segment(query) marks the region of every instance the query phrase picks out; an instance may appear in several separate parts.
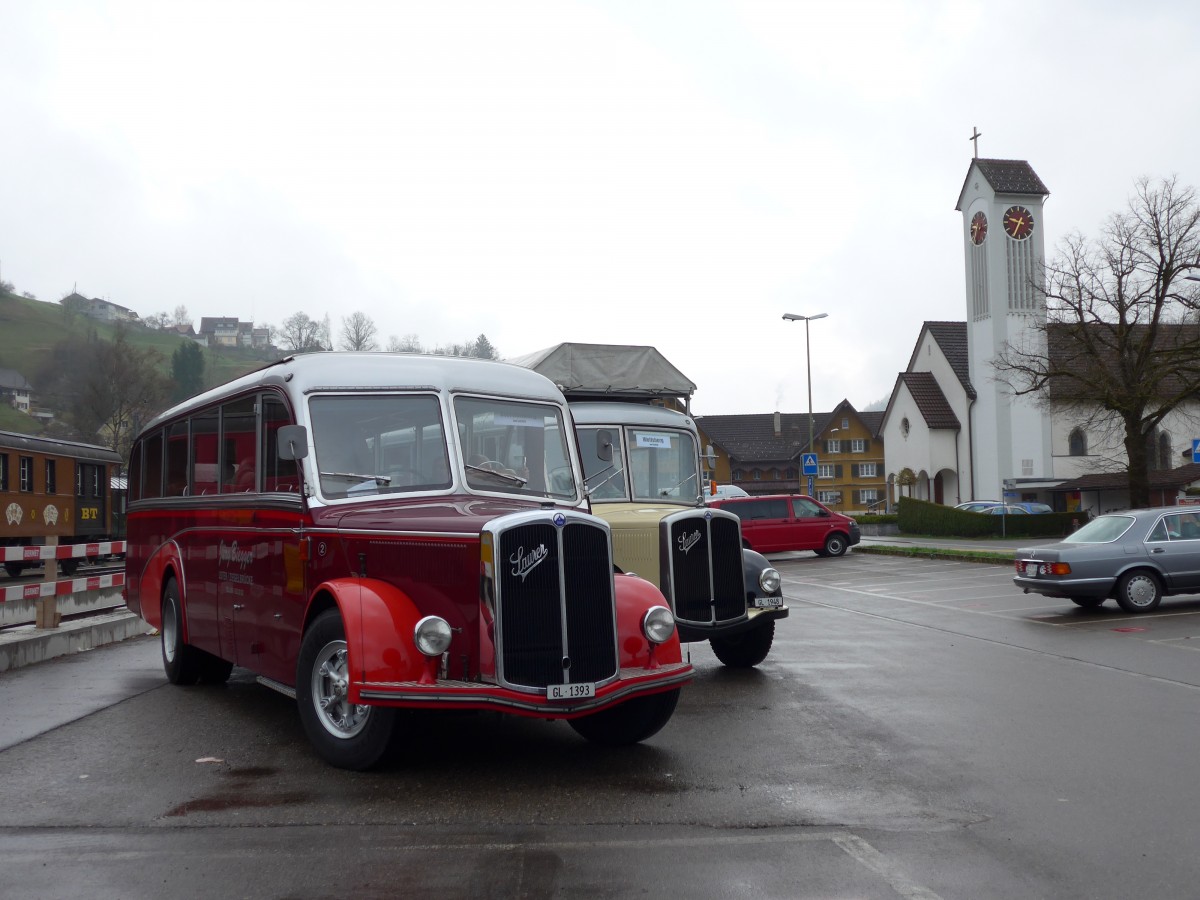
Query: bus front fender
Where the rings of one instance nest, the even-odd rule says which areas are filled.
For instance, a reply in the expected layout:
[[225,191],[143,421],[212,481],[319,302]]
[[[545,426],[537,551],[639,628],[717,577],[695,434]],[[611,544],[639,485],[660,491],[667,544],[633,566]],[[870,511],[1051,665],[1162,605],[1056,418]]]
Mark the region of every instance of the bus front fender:
[[349,670],[357,676],[354,680],[361,682],[402,682],[418,680],[424,668],[424,660],[413,642],[414,627],[423,616],[405,592],[386,582],[367,578],[347,578],[323,582],[314,593],[314,598],[323,592],[332,597],[341,614],[346,636]]

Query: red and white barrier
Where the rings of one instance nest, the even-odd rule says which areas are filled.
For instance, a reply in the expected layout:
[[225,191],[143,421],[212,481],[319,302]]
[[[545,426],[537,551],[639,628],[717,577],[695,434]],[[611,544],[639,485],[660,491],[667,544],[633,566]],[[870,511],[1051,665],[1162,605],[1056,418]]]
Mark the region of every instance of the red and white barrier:
[[48,559],[69,559],[111,555],[123,555],[126,551],[126,541],[113,541],[97,543],[52,545],[21,546],[0,548],[0,562],[35,562]]
[[122,587],[125,583],[125,573],[118,573],[49,582],[37,582],[3,588],[0,598],[0,602],[10,602],[20,600],[33,600],[53,596],[61,596],[107,588]]

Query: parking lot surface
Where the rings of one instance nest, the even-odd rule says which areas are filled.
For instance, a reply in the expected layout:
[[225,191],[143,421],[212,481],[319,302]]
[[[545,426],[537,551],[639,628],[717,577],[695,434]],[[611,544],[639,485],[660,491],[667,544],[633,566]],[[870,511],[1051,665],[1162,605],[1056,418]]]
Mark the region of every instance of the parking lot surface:
[[[1009,567],[852,553],[834,560],[793,553],[777,557],[791,611],[766,662],[754,670],[727,670],[704,644],[690,646],[697,674],[668,727],[642,746],[609,752],[582,741],[565,725],[483,715],[414,715],[393,753],[379,770],[360,774],[329,769],[309,751],[292,702],[259,685],[241,668],[223,688],[176,689],[160,678],[155,641],[140,639],[0,675],[0,704],[21,710],[22,726],[0,719],[0,840],[6,892],[39,897],[457,897],[1102,898],[1195,896],[1200,793],[1189,773],[1199,734],[1200,600],[1171,598],[1151,615],[1132,618],[1111,605],[1091,612],[1016,591]],[[39,705],[38,688],[59,699]]]

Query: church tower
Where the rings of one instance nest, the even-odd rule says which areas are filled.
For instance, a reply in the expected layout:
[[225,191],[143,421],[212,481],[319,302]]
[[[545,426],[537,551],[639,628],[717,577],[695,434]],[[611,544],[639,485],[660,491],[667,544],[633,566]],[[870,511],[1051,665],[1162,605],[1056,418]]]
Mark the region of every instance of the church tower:
[[1004,481],[1012,479],[1048,478],[1052,476],[1050,417],[1029,397],[1016,397],[997,381],[992,361],[1007,343],[1028,348],[1045,342],[1039,327],[1046,319],[1044,299],[1032,285],[1041,278],[1044,253],[1043,204],[1049,192],[1026,160],[972,159],[956,208],[963,215],[969,378],[978,396],[969,415],[973,497],[981,499],[1001,499]]

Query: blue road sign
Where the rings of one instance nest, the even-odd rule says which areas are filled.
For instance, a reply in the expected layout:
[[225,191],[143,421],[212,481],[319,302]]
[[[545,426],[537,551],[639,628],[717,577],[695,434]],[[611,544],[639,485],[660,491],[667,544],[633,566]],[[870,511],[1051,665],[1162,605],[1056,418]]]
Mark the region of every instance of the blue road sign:
[[1192,439],[1192,463],[1200,463],[1200,439]]
[[812,497],[814,493],[814,478],[810,475],[807,479],[807,494]]
[[[818,455],[815,453],[802,453],[802,474],[812,476],[818,474]],[[1194,453],[1196,444],[1200,443],[1200,441],[1194,443]]]

